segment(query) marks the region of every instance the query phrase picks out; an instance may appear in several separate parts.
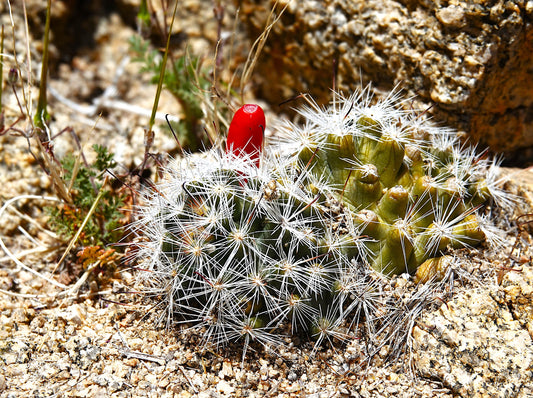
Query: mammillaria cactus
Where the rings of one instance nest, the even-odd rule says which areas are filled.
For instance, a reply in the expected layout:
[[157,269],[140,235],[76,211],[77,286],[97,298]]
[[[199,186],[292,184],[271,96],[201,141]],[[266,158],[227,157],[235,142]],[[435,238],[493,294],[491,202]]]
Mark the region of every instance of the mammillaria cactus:
[[292,146],[292,152],[287,151],[299,168],[319,178],[327,189],[322,188],[344,207],[344,216],[350,218],[356,230],[352,235],[370,237],[365,244],[371,255],[366,258],[374,269],[385,274],[398,274],[404,272],[413,272],[428,259],[439,256],[449,246],[456,248],[476,246],[485,239],[486,225],[480,225],[480,209],[491,197],[506,206],[510,198],[499,188],[494,163],[461,144],[453,131],[433,126],[413,112],[404,110],[394,94],[384,101],[371,105],[365,90],[347,99],[340,98],[337,105],[323,111],[316,106],[308,107],[300,113],[309,121],[303,129],[292,125],[285,126],[285,148]]
[[395,93],[384,101],[371,105],[368,91],[364,90],[346,99],[337,97],[333,105],[324,110],[313,104],[299,112],[308,120],[303,127],[288,123],[278,130],[280,146],[270,145],[260,154],[264,129],[264,114],[256,105],[246,105],[238,111],[230,127],[227,150],[216,149],[201,155],[188,155],[167,169],[165,180],[146,196],[138,225],[145,238],[138,255],[144,262],[143,281],[165,309],[160,318],[201,328],[206,342],[217,346],[241,338],[269,343],[283,332],[307,331],[320,342],[333,337],[343,339],[362,317],[367,328],[386,319],[376,314],[378,307],[389,300],[377,285],[378,276],[420,271],[422,280],[428,280],[437,260],[447,248],[476,246],[488,236],[492,241],[496,236],[493,229],[480,214],[481,207],[491,198],[503,205],[508,205],[508,196],[499,189],[495,164],[461,145],[450,130],[434,127],[413,112],[405,110]]

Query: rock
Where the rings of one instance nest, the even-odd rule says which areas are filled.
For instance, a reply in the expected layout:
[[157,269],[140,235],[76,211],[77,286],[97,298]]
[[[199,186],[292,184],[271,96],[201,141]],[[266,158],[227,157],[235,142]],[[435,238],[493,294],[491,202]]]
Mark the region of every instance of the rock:
[[95,345],[91,344],[90,339],[84,337],[80,337],[76,336],[69,339],[65,342],[64,347],[68,354],[72,362],[79,366],[82,369],[89,369],[89,367],[100,359],[101,348]]
[[234,372],[230,361],[226,360],[222,363],[222,368],[218,375],[220,379],[224,380],[224,379],[228,380],[232,378],[234,376]]
[[520,269],[513,269],[506,273],[501,286],[504,293],[503,302],[508,303],[514,318],[518,320],[528,331],[533,340],[533,267],[523,267]]
[[102,374],[94,376],[93,381],[97,384],[103,387],[107,387],[108,392],[113,393],[118,391],[124,388],[124,382],[122,379],[115,376],[111,374]]
[[222,380],[218,382],[217,387],[217,391],[223,395],[224,396],[229,396],[234,393],[235,389],[234,387],[233,387],[227,382],[223,380]]
[[57,314],[58,318],[63,319],[64,321],[72,323],[76,325],[80,326],[85,318],[84,309],[79,305],[73,305],[62,311]]
[[463,8],[459,6],[454,5],[450,5],[450,6],[436,10],[435,16],[444,26],[448,27],[463,28],[466,24],[465,16],[465,12]]
[[495,289],[492,293],[487,289],[477,289],[462,293],[436,311],[423,314],[413,332],[413,361],[420,375],[440,381],[455,393],[465,397],[524,397],[533,395],[533,342],[527,331],[508,309],[508,302],[500,299],[507,297],[504,289]]
[[[339,91],[350,92],[362,83],[372,82],[379,90],[388,91],[398,84],[408,95],[417,95],[421,101],[416,107],[423,110],[433,105],[430,111],[442,120],[495,151],[516,151],[521,148],[533,148],[533,67],[533,7],[530,1],[477,1],[373,0],[331,0],[323,2],[304,0],[291,3],[271,33],[256,68],[254,77],[260,79],[259,95],[276,104],[301,92],[307,92],[322,102],[330,101],[334,67],[338,70],[336,81]],[[241,4],[241,17],[254,38],[263,30],[268,13],[275,0],[261,3],[243,0]]]

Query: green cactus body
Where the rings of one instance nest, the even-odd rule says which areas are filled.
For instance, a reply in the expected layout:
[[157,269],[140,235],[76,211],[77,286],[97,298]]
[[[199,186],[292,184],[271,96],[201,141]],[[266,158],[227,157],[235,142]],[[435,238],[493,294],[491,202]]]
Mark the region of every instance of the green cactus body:
[[323,111],[316,105],[300,111],[309,122],[302,128],[290,123],[280,129],[281,146],[266,146],[259,169],[257,157],[241,159],[215,150],[203,155],[191,155],[167,170],[167,179],[146,197],[139,225],[147,239],[138,256],[146,262],[145,283],[161,298],[168,311],[167,318],[205,328],[205,339],[216,345],[243,338],[267,343],[273,341],[272,332],[290,324],[291,332],[305,331],[319,340],[343,337],[336,331],[343,320],[363,314],[370,322],[373,296],[379,294],[370,277],[371,269],[386,275],[416,272],[422,263],[427,267],[420,280],[431,280],[431,270],[441,271],[440,257],[450,248],[473,247],[485,240],[485,233],[477,211],[491,198],[506,198],[496,186],[493,164],[469,151],[465,152],[456,139],[406,111],[389,99],[375,105],[368,105],[364,91]]
[[[384,107],[378,112],[366,112],[346,100],[343,108],[331,110],[327,116],[316,117],[314,107],[302,111],[303,116],[316,123],[307,125],[308,139],[315,143],[315,156],[310,158],[308,149],[300,150],[298,144],[292,154],[295,158],[295,164],[306,164],[309,171],[317,178],[327,176],[330,192],[343,205],[348,217],[356,217],[363,210],[373,211],[382,226],[366,225],[362,231],[379,242],[369,242],[367,246],[374,257],[367,259],[373,268],[381,272],[395,274],[414,271],[427,258],[439,256],[448,246],[455,247],[476,246],[485,239],[475,219],[475,207],[484,204],[491,197],[484,178],[473,179],[471,168],[476,170],[488,166],[475,164],[481,160],[470,153],[464,154],[457,140],[447,135],[439,136],[439,130],[420,122],[402,110],[385,104],[372,105],[366,109]],[[431,236],[440,224],[446,224],[444,236],[438,239]],[[395,227],[400,220],[406,225],[401,240]],[[288,140],[296,136],[287,131]],[[345,129],[334,127],[339,125],[350,126]],[[379,115],[379,119],[368,114]]]

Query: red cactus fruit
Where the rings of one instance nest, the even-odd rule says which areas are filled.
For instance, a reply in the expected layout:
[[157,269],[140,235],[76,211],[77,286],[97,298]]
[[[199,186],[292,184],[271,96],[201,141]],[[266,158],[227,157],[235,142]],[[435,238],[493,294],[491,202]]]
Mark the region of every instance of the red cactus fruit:
[[263,142],[265,126],[265,116],[261,107],[255,104],[246,104],[236,111],[229,127],[226,146],[226,153],[232,153],[236,156],[249,156],[255,163],[259,167],[260,158]]

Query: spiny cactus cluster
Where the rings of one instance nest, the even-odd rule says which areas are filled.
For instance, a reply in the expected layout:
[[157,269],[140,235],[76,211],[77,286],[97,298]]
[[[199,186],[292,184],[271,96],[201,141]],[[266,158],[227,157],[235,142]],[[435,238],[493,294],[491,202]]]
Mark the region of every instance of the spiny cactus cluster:
[[[330,196],[343,208],[342,213],[354,225],[348,228],[353,236],[364,236],[368,261],[374,269],[385,274],[413,273],[427,260],[438,256],[448,247],[458,248],[476,246],[484,240],[487,233],[497,238],[478,211],[492,198],[501,205],[509,207],[510,196],[501,190],[495,163],[462,145],[453,131],[433,126],[413,112],[400,107],[397,95],[393,94],[383,102],[371,106],[367,91],[362,91],[326,110],[321,110],[315,104],[300,111],[308,122],[303,129],[290,125],[284,128],[284,143],[285,153],[293,157],[298,169],[312,175],[308,185],[309,189],[317,189]],[[321,181],[316,188],[316,180]]]
[[[477,245],[487,237],[496,242],[497,234],[481,213],[482,206],[492,199],[505,207],[510,199],[499,187],[496,164],[462,146],[451,131],[434,127],[413,112],[407,111],[395,95],[373,105],[367,89],[346,99],[337,96],[334,104],[325,110],[313,104],[300,111],[308,122],[302,127],[288,123],[276,131],[280,145],[268,145],[258,159],[262,139],[241,140],[242,148],[234,148],[235,138],[230,126],[230,145],[225,152],[218,149],[199,155],[187,155],[167,169],[165,180],[145,196],[138,225],[145,238],[137,255],[144,263],[143,284],[160,299],[161,317],[170,322],[183,323],[201,329],[206,343],[218,346],[235,340],[273,342],[284,333],[306,332],[319,341],[332,338],[345,339],[363,318],[368,329],[384,323],[382,311],[391,302],[379,285],[379,276],[424,270],[420,279],[428,279],[433,262],[449,247],[468,247]],[[265,125],[248,127],[240,121],[238,134],[256,134]],[[251,123],[259,119],[252,114]]]

